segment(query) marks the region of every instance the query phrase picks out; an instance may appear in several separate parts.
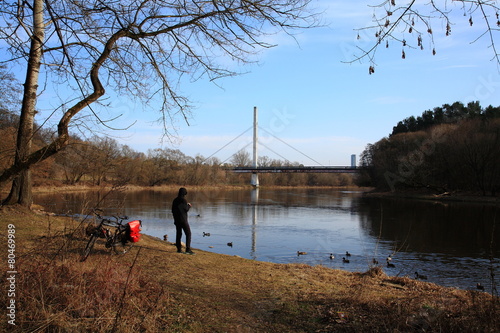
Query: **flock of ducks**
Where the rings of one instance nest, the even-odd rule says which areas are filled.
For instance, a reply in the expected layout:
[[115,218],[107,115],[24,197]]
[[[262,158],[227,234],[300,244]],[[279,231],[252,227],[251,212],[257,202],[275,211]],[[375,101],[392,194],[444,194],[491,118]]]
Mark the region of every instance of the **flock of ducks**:
[[[211,234],[207,232],[203,232],[203,237],[210,237],[211,235]],[[233,242],[228,242],[227,245],[229,247],[233,247]],[[213,246],[209,247],[212,248],[212,247]]]
[[[389,255],[386,259],[386,264],[387,268],[395,268],[396,266],[392,262],[392,255]],[[346,264],[350,263],[350,259],[351,255],[347,250],[342,258],[342,262]],[[416,280],[428,280],[428,277],[419,273],[415,270],[415,276],[414,276]],[[480,283],[477,283],[476,288],[479,290],[483,291],[485,290],[484,286]],[[297,256],[307,255],[307,252],[303,251],[297,251]],[[330,260],[334,260],[336,256],[332,253],[330,253],[329,258]],[[374,265],[378,265],[380,263],[374,258],[373,257],[372,262]],[[203,232],[203,237],[209,237],[211,233]],[[233,247],[233,242],[229,242],[228,241],[227,246],[232,247]],[[165,236],[165,241],[166,239],[166,234]]]
[[[392,262],[392,257],[390,254],[386,259],[386,264],[387,268],[395,268],[396,266]],[[350,263],[350,259],[347,258],[351,257],[351,255],[347,250],[345,254],[345,256],[341,258],[343,263]],[[415,273],[415,279],[420,280],[426,280],[428,279],[426,275],[419,274],[417,270]],[[371,262],[375,265],[378,265],[379,263],[377,259],[373,258]],[[298,256],[307,254],[307,252],[297,251]],[[334,253],[330,253],[329,258],[331,260],[335,259]],[[479,284],[478,283],[477,289],[484,290],[484,287]]]
[[[417,271],[416,270],[413,277],[417,280],[428,280],[428,276],[421,274]],[[395,268],[396,266],[392,262],[392,255],[389,255],[386,259],[386,264],[387,268]],[[342,262],[348,264],[346,263],[350,263],[349,257],[351,257],[351,254],[347,251],[346,250],[345,256],[342,257]],[[484,291],[486,289],[485,288],[481,283],[477,283],[476,288],[478,290]],[[297,255],[299,256],[308,254],[306,253],[308,252],[298,251],[297,251]],[[374,257],[372,261],[373,265],[377,265],[380,263]],[[331,260],[335,259],[335,255],[332,253],[330,253],[329,258]]]
[[[387,268],[395,268],[396,266],[392,262],[392,255],[389,255],[386,259],[386,264]],[[342,258],[342,262],[346,264],[351,262],[348,258],[352,256],[347,250],[345,254]],[[426,280],[429,278],[425,275],[419,274],[417,270],[414,274],[416,280]],[[484,291],[485,287],[480,283],[476,283],[476,290]],[[297,256],[307,255],[307,252],[303,251],[297,251]],[[375,265],[379,265],[379,262],[374,257],[371,262]],[[330,252],[329,259],[334,261],[335,257],[334,254]],[[209,237],[212,235],[207,232],[203,232],[203,237]],[[228,242],[227,245],[229,247],[233,247],[233,242]],[[164,241],[167,241],[167,235],[164,235]],[[196,217],[201,217],[201,215],[197,213]]]
[[[389,255],[386,259],[386,264],[387,268],[395,268],[396,266],[392,262],[392,255]],[[414,274],[416,280],[426,280],[429,278],[425,275],[420,274],[417,270]],[[351,262],[348,258],[352,256],[347,250],[344,257],[342,257],[342,262],[346,264]],[[477,283],[476,289],[484,292],[485,288],[481,283]],[[303,251],[297,251],[297,256],[307,255],[307,252]],[[334,254],[330,252],[329,259],[334,261],[335,257]],[[378,265],[380,263],[373,257],[372,262],[374,265]],[[212,235],[207,232],[203,232],[203,237],[209,237]],[[228,242],[226,246],[233,247],[233,242]],[[167,235],[164,235],[164,241],[167,241]]]
[[[345,253],[345,256],[342,257],[342,262],[345,263],[350,263],[350,261],[349,257],[351,257],[351,255],[347,250]],[[391,255],[389,255],[386,260],[388,269],[389,268],[393,268],[396,266],[392,263],[391,262],[392,258]],[[297,252],[297,256],[306,255],[307,253],[308,252],[298,251]],[[329,258],[330,260],[334,260],[335,259],[335,255],[332,253],[330,253]],[[372,261],[372,262],[374,265],[378,265],[379,263],[377,259],[376,261],[375,257]]]

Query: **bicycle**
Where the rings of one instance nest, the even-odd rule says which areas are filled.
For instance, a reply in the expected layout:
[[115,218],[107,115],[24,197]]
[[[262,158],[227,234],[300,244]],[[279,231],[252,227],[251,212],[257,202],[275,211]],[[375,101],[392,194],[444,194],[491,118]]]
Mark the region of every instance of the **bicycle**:
[[[138,220],[132,221],[125,224],[122,222],[127,219],[127,216],[111,216],[111,218],[101,216],[100,214],[101,210],[96,209],[93,213],[100,221],[97,226],[89,224],[86,231],[87,234],[90,238],[82,254],[81,261],[85,261],[88,257],[94,246],[98,238],[105,238],[105,247],[117,254],[125,254],[130,250],[133,245],[133,243],[139,241],[139,236],[140,226],[142,225],[142,221]],[[133,223],[134,235],[131,235],[131,223]],[[114,231],[111,229],[106,227],[113,227]]]

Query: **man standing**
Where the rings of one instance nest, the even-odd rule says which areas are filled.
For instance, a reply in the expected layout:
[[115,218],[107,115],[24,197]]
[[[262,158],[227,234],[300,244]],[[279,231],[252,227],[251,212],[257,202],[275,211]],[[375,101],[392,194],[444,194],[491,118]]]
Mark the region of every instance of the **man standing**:
[[183,230],[186,237],[186,254],[195,254],[190,250],[191,240],[191,231],[189,226],[187,213],[191,207],[191,204],[186,201],[185,197],[187,194],[187,190],[184,188],[180,188],[177,197],[173,200],[172,207],[172,212],[174,219],[174,223],[176,227],[176,245],[178,253],[182,253],[181,240]]

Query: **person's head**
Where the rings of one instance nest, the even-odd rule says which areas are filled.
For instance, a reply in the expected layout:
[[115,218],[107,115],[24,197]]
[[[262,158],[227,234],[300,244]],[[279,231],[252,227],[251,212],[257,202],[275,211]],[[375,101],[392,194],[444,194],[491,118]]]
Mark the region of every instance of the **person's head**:
[[183,187],[179,189],[178,195],[179,197],[183,197],[187,195],[187,191],[185,187],[184,189]]

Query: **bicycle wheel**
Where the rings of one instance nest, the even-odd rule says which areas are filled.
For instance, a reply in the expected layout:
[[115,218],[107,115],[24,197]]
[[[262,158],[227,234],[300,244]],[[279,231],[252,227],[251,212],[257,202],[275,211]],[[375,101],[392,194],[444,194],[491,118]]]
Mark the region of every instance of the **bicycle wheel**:
[[112,251],[117,254],[123,254],[127,253],[130,249],[132,247],[133,243],[129,242],[128,239],[127,231],[126,227],[122,226],[120,226],[115,232],[115,233],[112,238],[111,243]]
[[81,259],[82,262],[86,260],[94,246],[95,243],[98,237],[97,233],[95,231],[91,236],[83,252]]
[[124,254],[126,253],[132,248],[133,244],[134,243],[127,242],[117,241],[112,245],[113,251],[117,254]]

